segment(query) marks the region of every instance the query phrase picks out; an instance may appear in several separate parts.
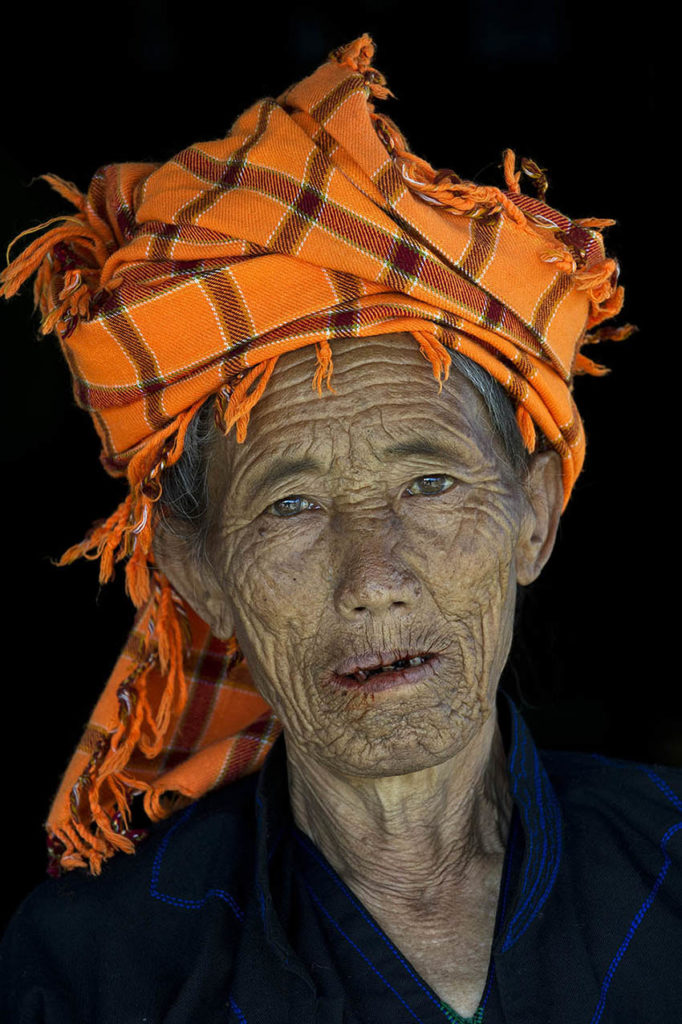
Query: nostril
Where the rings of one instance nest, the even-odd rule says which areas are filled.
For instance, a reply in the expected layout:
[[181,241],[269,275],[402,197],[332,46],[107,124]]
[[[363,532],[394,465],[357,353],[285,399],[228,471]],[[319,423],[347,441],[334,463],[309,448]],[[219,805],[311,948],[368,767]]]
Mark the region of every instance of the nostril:
[[[395,601],[390,603],[390,607],[396,608],[400,608],[407,607],[407,602],[403,601]],[[353,609],[354,612],[359,613],[364,613],[370,610],[368,606],[355,606]]]
[[[352,563],[335,589],[334,599],[336,607],[341,614],[362,620],[369,615],[382,615],[387,612],[403,615],[411,609],[420,596],[421,590],[420,582],[414,575],[399,567],[387,565],[376,565],[365,560]],[[356,603],[360,599],[364,603]]]

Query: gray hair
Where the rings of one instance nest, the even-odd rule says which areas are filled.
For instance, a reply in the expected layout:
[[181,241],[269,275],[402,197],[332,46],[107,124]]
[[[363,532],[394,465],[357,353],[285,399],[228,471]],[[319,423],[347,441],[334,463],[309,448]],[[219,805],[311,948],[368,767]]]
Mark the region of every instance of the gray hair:
[[[214,420],[214,396],[210,396],[200,408],[191,421],[186,433],[183,452],[177,463],[165,470],[162,477],[163,492],[158,504],[160,520],[168,531],[182,538],[190,544],[192,556],[199,561],[205,560],[210,523],[208,483],[209,452],[217,430]],[[523,442],[510,397],[495,378],[477,363],[456,351],[450,351],[451,363],[481,394],[509,465],[522,484],[526,477],[529,461],[529,454]]]

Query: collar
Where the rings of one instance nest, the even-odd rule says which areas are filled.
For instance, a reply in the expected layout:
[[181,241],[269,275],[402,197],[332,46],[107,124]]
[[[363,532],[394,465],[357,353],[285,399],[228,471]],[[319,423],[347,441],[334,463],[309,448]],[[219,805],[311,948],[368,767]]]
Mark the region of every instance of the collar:
[[[514,807],[511,819],[496,932],[493,947],[494,953],[506,953],[518,942],[537,917],[550,895],[558,872],[562,848],[562,821],[558,800],[528,728],[515,704],[507,694],[500,690],[498,697],[498,713],[507,751],[507,765]],[[283,836],[293,820],[289,798],[285,739],[282,733],[273,745],[260,772],[256,793],[257,838],[256,843],[256,873],[262,917],[268,938],[288,960],[290,951],[287,938],[274,906],[270,889],[270,864]]]

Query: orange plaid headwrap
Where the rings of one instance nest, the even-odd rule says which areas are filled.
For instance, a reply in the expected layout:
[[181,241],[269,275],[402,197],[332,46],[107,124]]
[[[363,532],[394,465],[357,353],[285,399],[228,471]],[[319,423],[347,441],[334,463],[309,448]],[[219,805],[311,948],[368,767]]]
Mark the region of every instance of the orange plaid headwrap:
[[153,564],[152,541],[164,470],[180,457],[188,423],[207,397],[215,395],[216,424],[243,442],[250,414],[282,353],[315,343],[319,360],[313,386],[331,385],[331,338],[411,332],[441,382],[451,365],[448,350],[457,350],[490,371],[512,397],[524,443],[532,451],[538,429],[562,458],[565,504],[584,460],[584,431],[571,394],[574,374],[607,372],[580,352],[587,342],[628,337],[635,325],[586,332],[621,311],[624,297],[617,260],[606,256],[600,230],[616,221],[593,218],[571,219],[545,204],[546,174],[530,159],[520,165],[535,186],[537,199],[522,193],[512,150],[502,155],[506,189],[464,181],[452,170],[437,170],[412,153],[397,126],[370,101],[391,96],[382,74],[371,67],[374,43],[367,34],[332,52],[323,66],[276,98],[262,98],[238,117],[226,137],[190,146],[163,164],[125,163],[101,167],[85,193],[53,174],[41,176],[78,210],[28,231],[46,229],[0,274],[0,294],[10,297],[35,272],[34,299],[42,314],[42,333],[56,332],[73,376],[76,402],[91,413],[102,443],[102,461],[109,474],[127,477],[130,493],[113,515],[62,557],[62,564],[80,556],[101,559],[101,581],[110,579],[116,561],[126,558],[126,586],[138,610],[135,625],[58,790],[47,823],[53,870],[88,865],[95,874],[117,849],[132,852],[138,834],[130,828],[130,796],[143,793],[144,809],[153,820],[260,765],[282,726],[254,688],[236,642],[219,642]]

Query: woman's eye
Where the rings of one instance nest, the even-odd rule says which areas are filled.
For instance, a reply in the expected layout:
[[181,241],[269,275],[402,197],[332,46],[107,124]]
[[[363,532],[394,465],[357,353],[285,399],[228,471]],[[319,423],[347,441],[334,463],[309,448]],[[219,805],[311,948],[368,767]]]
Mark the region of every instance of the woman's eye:
[[431,475],[418,478],[405,490],[408,495],[418,495],[427,496],[440,494],[451,488],[455,482],[454,478],[448,475],[443,474],[439,475]]
[[313,502],[303,497],[297,496],[289,496],[272,503],[265,511],[277,517],[290,517],[311,509],[320,507]]

